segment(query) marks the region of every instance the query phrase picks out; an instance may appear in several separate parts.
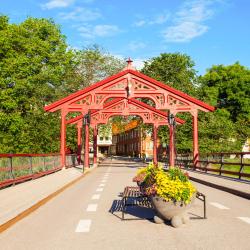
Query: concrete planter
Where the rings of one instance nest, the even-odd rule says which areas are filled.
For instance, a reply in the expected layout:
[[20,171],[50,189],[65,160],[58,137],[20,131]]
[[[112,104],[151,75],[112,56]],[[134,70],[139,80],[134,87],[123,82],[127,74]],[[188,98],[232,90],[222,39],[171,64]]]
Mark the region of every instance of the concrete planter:
[[158,196],[153,196],[151,197],[152,203],[156,211],[156,215],[154,219],[156,223],[162,223],[166,220],[171,220],[171,223],[173,227],[178,227],[182,225],[183,224],[187,224],[189,220],[189,219],[185,212],[191,207],[194,201],[195,197],[195,195],[194,195],[190,203],[186,205],[180,202],[166,201],[162,198]]

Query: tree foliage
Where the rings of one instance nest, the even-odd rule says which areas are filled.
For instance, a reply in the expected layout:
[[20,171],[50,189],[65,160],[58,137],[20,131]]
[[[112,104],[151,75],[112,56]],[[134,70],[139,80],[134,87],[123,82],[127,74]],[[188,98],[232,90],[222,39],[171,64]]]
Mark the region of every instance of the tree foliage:
[[[249,76],[250,70],[238,63],[227,66],[222,65],[214,66],[208,70],[205,75],[198,78],[194,69],[194,63],[189,56],[176,53],[165,53],[148,61],[142,71],[144,73],[179,90],[204,101],[218,109],[212,113],[199,112],[199,143],[201,152],[207,152],[232,151],[241,150],[242,145],[249,135],[250,107],[250,88],[249,84],[250,80]],[[187,121],[182,125],[176,127],[176,139],[175,141],[178,152],[191,152],[193,147],[192,136],[192,116],[186,112],[177,116]],[[160,127],[158,134],[163,144],[169,141],[169,132],[167,127]]]
[[[52,114],[44,112],[43,107],[48,104],[56,100],[93,83],[111,74],[115,73],[123,67],[123,62],[104,52],[96,46],[79,51],[69,49],[64,36],[62,34],[59,27],[50,19],[27,18],[25,21],[19,24],[10,24],[7,16],[0,16],[0,128],[0,153],[22,153],[24,152],[35,153],[58,152],[60,140],[60,120],[59,113]],[[69,147],[75,147],[76,143],[76,129],[69,126],[67,131]]]
[[[0,16],[0,153],[35,153],[58,152],[60,140],[60,113],[47,113],[42,109],[46,105],[118,72],[125,66],[123,61],[116,58],[95,45],[81,50],[70,49],[67,44],[65,36],[61,33],[60,28],[50,19],[28,18],[20,24],[10,24],[7,16]],[[143,73],[175,88],[215,106],[217,110],[212,113],[199,113],[199,140],[201,152],[240,150],[242,144],[250,134],[249,128],[250,114],[250,70],[238,63],[229,66],[219,65],[211,67],[204,76],[197,77],[193,61],[188,55],[179,53],[164,53],[145,62]],[[178,152],[192,151],[192,118],[190,114],[177,114],[181,118],[186,120],[186,124],[176,127],[176,143]],[[67,147],[76,148],[76,128],[68,125],[67,134]],[[163,143],[168,141],[168,130],[165,126],[158,131]],[[118,118],[111,118],[123,127],[130,119]],[[106,134],[110,129],[110,125],[100,127],[101,133]],[[151,126],[141,125],[145,129],[152,130]],[[72,118],[76,114],[70,114]]]
[[196,72],[194,68],[194,62],[188,55],[179,53],[163,53],[159,56],[151,59],[145,62],[142,72],[143,73],[174,88],[182,91],[190,95],[195,95],[195,88],[197,84],[197,79]]
[[52,20],[43,19],[29,18],[20,24],[9,24],[7,16],[1,16],[0,21],[0,109],[0,124],[1,128],[0,135],[0,152],[33,152],[58,151],[58,143],[54,143],[59,139],[59,127],[55,125],[58,123],[58,115],[50,114],[44,114],[43,108],[46,103],[56,100],[59,95],[58,89],[65,75],[72,56],[71,51],[67,51],[67,46],[65,41],[65,37],[61,35],[59,27],[55,25]]
[[214,66],[210,69],[207,72],[200,80],[201,80],[200,96],[204,101],[208,101],[219,109],[223,109],[227,110],[229,114],[229,119],[236,125],[234,126],[238,133],[244,141],[250,134],[250,129],[249,131],[250,123],[250,69],[247,68],[237,63],[227,66],[222,65]]

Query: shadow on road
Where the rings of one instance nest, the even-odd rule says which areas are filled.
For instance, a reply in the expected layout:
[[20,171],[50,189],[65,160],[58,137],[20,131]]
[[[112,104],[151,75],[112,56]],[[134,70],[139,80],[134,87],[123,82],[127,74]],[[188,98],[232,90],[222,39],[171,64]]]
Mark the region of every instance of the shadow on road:
[[[148,220],[152,222],[153,222],[153,218],[155,214],[154,210],[151,208],[144,207],[138,206],[129,206],[124,210],[126,219],[124,220]],[[122,213],[123,207],[122,200],[114,200],[109,211],[109,212],[115,216],[120,219],[122,219]],[[118,212],[119,214],[119,215],[117,214]]]

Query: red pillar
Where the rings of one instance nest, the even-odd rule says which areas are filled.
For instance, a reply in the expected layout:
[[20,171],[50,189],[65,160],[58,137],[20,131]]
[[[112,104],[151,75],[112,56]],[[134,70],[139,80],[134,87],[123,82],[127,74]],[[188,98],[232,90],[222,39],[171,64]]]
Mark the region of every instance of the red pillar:
[[85,140],[84,155],[84,166],[85,168],[89,168],[89,125],[87,122],[85,125]]
[[198,167],[197,166],[199,159],[199,154],[198,137],[198,111],[193,114],[193,163],[194,167]]
[[175,164],[175,157],[174,142],[174,125],[170,125],[169,128],[169,163],[170,167],[173,167]]
[[67,112],[65,112],[62,108],[61,113],[61,132],[60,145],[61,161],[61,166],[64,167],[66,166],[66,116]]
[[158,126],[154,125],[153,128],[153,161],[156,166],[158,162],[157,155],[157,134]]
[[82,139],[82,129],[80,121],[77,125],[77,146],[78,144],[77,151],[77,156],[78,164],[82,163],[81,162],[81,155]]
[[96,166],[97,164],[97,137],[98,131],[97,126],[94,127],[93,136],[93,146],[94,152],[93,165]]

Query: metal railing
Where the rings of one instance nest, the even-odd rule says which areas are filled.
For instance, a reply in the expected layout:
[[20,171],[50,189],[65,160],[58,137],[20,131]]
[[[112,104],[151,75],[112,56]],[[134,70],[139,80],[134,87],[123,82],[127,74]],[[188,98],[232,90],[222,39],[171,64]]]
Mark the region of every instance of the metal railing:
[[250,180],[250,152],[229,152],[225,153],[216,153],[200,154],[198,163],[196,167],[193,166],[193,158],[191,154],[180,154],[176,156],[176,165],[177,165],[183,168],[187,168],[195,170],[218,175],[223,176],[245,180]]
[[[72,167],[82,166],[83,167],[82,165],[84,164],[84,154],[81,154],[81,156],[77,154],[67,154],[66,157],[66,166],[67,168]],[[90,153],[89,156],[89,158],[90,168],[93,164],[93,154]]]
[[[6,187],[12,185],[44,176],[58,171],[62,169],[61,162],[61,153],[52,153],[50,154],[0,154],[0,188]],[[76,154],[66,154],[66,168],[81,166],[83,169],[83,163],[84,155],[80,156]],[[93,158],[90,153],[90,166],[93,165]]]
[[29,180],[38,178],[45,175],[61,170],[61,159],[60,154],[55,154],[0,154],[0,188],[4,187]]

